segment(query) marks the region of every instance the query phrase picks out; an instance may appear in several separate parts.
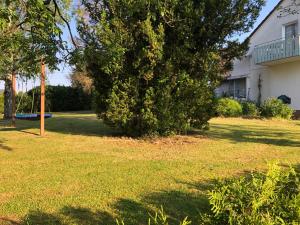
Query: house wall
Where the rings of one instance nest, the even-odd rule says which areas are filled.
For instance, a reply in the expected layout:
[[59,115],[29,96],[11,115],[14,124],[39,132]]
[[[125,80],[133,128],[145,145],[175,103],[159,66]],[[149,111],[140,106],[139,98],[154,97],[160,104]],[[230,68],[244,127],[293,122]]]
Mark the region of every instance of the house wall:
[[229,91],[229,83],[227,82],[222,83],[216,90],[215,93],[217,97],[223,97],[223,94]]
[[239,60],[235,60],[234,63],[234,69],[231,73],[231,76],[234,77],[248,76],[250,74],[251,68],[250,59],[252,59],[248,56],[246,56]]
[[[231,74],[231,79],[237,78],[241,76],[247,75],[247,90],[249,99],[253,101],[259,101],[259,77],[261,77],[261,102],[270,97],[277,97],[284,94],[292,98],[292,102],[291,106],[296,110],[300,110],[300,59],[296,62],[270,66],[264,66],[256,65],[252,56],[255,46],[284,38],[284,26],[297,21],[298,23],[298,33],[300,33],[300,14],[286,16],[278,19],[279,11],[275,10],[269,17],[252,36],[250,39],[250,44],[248,54],[240,60],[234,60],[234,68]],[[285,6],[291,3],[291,0],[286,0],[281,3],[281,6]]]
[[269,97],[273,97],[277,98],[281,95],[286,95],[292,99],[291,107],[297,110],[300,110],[300,62],[294,62],[292,63],[287,63],[280,65],[275,66],[270,68],[270,73],[264,77],[268,78],[263,81],[263,88],[265,91],[263,94],[263,100]]
[[[249,53],[247,54],[252,54],[253,51],[255,46],[276,40],[284,38],[284,26],[293,22],[299,21],[300,15],[298,14],[294,15],[290,15],[280,18],[278,18],[279,14],[279,10],[275,10],[275,11],[261,26],[253,35],[250,40],[250,44]],[[281,5],[281,6],[285,6],[290,4],[291,0],[285,0]],[[298,22],[298,34],[300,30],[300,23]]]

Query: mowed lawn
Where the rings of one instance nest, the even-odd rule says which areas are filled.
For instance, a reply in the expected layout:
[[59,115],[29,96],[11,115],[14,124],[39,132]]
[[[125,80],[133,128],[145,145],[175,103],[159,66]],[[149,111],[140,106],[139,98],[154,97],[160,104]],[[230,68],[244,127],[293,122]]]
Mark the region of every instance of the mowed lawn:
[[300,121],[228,119],[214,119],[210,121],[211,129],[205,133],[194,132],[187,136],[151,139],[135,139],[118,136],[118,133],[108,128],[92,114],[84,113],[78,114],[70,113],[68,114],[56,114],[55,117],[46,121],[47,133],[46,137],[39,137],[38,122],[18,121],[18,129],[0,128],[0,224],[115,224],[115,218],[125,219],[126,224],[147,224],[148,213],[158,209],[162,206],[171,218],[171,224],[176,224],[175,218],[182,219],[187,215],[196,225],[200,214],[206,211],[208,206],[207,193],[211,188],[215,179],[224,179],[266,169],[268,161],[276,161],[298,165],[300,161]]

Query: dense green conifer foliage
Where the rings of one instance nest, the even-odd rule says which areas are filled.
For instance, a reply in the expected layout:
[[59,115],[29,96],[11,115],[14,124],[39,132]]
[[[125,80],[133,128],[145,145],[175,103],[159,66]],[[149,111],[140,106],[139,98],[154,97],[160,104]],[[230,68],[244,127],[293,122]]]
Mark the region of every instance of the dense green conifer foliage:
[[122,128],[125,133],[135,136],[154,134],[165,135],[176,133],[185,133],[191,126],[202,129],[207,128],[207,122],[213,114],[214,98],[214,90],[224,74],[231,69],[233,59],[243,55],[248,47],[248,41],[241,43],[234,39],[234,35],[248,32],[253,25],[264,2],[263,0],[143,0],[136,1],[128,0],[104,0],[100,1],[84,0],[78,29],[84,45],[84,51],[76,56],[82,56],[87,65],[87,69],[94,81],[95,88],[98,93],[97,102],[97,111],[100,117],[108,124]]

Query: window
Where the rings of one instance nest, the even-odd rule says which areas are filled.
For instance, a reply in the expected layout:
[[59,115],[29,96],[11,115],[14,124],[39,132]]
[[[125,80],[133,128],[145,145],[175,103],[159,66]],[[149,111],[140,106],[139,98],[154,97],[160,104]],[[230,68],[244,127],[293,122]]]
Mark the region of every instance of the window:
[[243,99],[247,97],[246,84],[246,78],[237,78],[239,79],[235,79],[224,81],[221,86],[217,89],[216,93],[218,97],[233,97],[239,99]]
[[293,23],[285,26],[285,39],[284,43],[285,55],[288,57],[295,56],[299,54],[299,41],[297,27],[297,23]]
[[242,79],[238,79],[230,80],[229,83],[229,93],[231,97],[238,98],[246,98],[246,78],[240,78]]
[[297,35],[298,31],[297,33],[297,23],[292,23],[294,24],[286,25],[285,28],[285,39],[287,40],[291,39],[295,39]]

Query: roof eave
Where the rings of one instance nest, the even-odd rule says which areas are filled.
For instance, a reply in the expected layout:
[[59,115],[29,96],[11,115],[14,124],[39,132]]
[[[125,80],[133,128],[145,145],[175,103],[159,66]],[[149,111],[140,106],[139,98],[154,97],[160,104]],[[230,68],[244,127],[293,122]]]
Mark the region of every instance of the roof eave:
[[277,9],[281,4],[284,0],[280,0],[278,3],[273,9],[266,17],[255,29],[249,36],[248,38],[251,38],[260,28],[269,18]]

